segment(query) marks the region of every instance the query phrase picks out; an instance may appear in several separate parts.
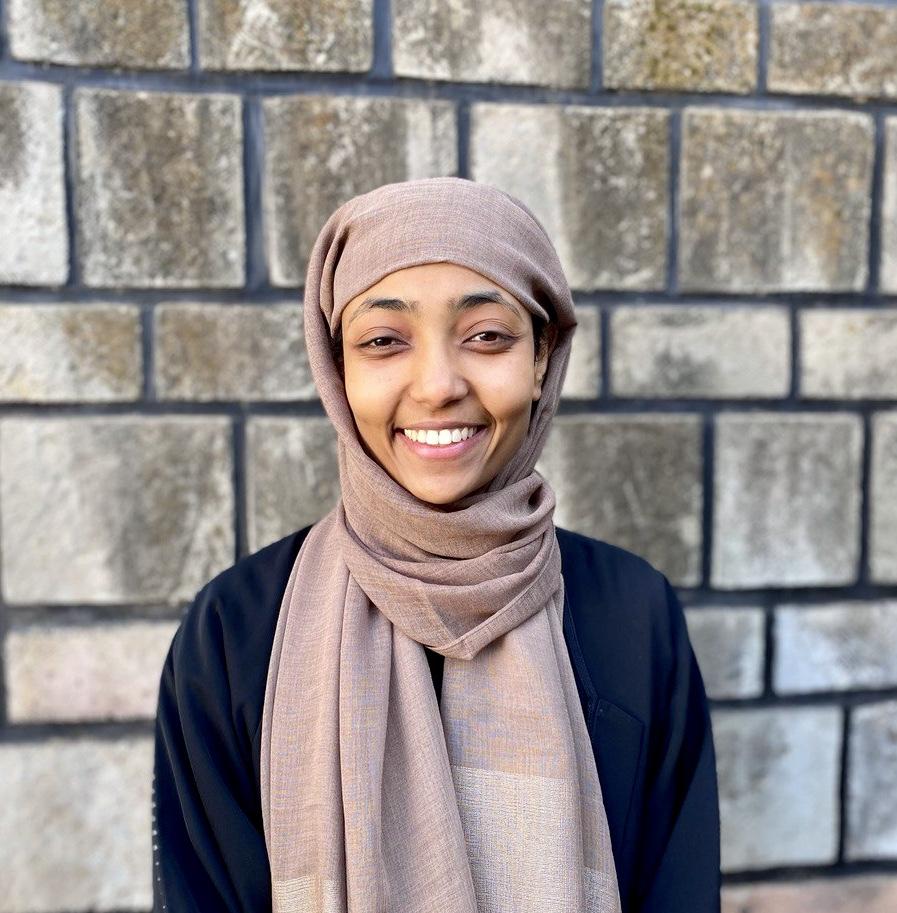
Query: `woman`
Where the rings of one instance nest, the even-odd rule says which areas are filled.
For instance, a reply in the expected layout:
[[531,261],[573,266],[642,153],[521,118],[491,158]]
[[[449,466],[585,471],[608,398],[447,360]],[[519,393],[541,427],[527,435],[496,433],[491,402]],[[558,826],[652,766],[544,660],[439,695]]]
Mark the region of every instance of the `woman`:
[[707,701],[679,602],[667,579],[644,559],[617,547],[554,526],[554,490],[534,469],[556,409],[576,324],[570,292],[552,244],[529,208],[495,188],[450,176],[386,185],[343,204],[326,222],[313,248],[305,287],[304,321],[310,366],[324,406],[337,431],[341,499],[323,519],[243,559],[202,588],[178,629],[162,674],[157,718],[154,793],[155,909],[340,913],[524,911],[694,913],[719,910],[719,825],[715,762]]

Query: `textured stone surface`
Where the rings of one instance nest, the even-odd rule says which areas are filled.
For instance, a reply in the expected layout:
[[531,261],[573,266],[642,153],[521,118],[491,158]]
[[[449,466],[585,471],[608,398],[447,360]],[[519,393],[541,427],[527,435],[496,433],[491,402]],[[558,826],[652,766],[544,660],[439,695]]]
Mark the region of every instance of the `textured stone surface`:
[[712,585],[724,588],[775,586],[821,586],[847,584],[857,580],[860,527],[860,486],[862,427],[860,416],[848,414],[785,414],[749,412],[723,414],[717,417],[712,565]]
[[897,10],[881,4],[866,4],[821,2],[803,3],[776,3],[770,4],[770,40],[767,86],[770,91],[851,96],[861,101],[876,97],[897,98],[897,67],[894,59],[897,46]]
[[91,286],[145,286],[149,287],[240,286],[244,277],[244,219],[242,169],[242,118],[239,98],[214,94],[200,95],[79,88],[76,92],[78,167],[78,246],[84,283]]
[[754,697],[762,693],[764,658],[764,614],[762,608],[746,607],[703,607],[685,609],[689,636],[698,661],[708,696],[713,699]]
[[862,290],[867,280],[867,249],[874,139],[871,116],[862,113],[819,111],[792,112],[709,109],[687,109],[683,116],[679,220],[679,281],[681,290],[756,292],[779,290]]
[[211,400],[274,400],[317,399],[317,394],[309,370],[302,326],[302,309],[293,302],[273,305],[220,305],[197,303],[160,304],[155,310],[156,353],[156,391],[159,398],[206,401]]
[[701,427],[699,417],[684,415],[585,415],[555,417],[543,452],[535,467],[550,481],[557,495],[556,524],[622,546],[646,558],[678,585],[697,585],[700,572],[702,488]]
[[870,535],[869,562],[872,579],[880,583],[897,583],[897,410],[875,414],[872,419],[872,445],[870,499]]
[[392,30],[393,68],[396,75],[462,82],[533,84],[586,89],[590,81],[591,51],[591,0],[560,0],[552,5],[549,16],[539,0],[496,0],[486,5],[469,0],[443,3],[438,0],[392,0]]
[[816,308],[804,310],[800,316],[801,360],[802,365],[801,394],[806,397],[859,399],[864,398],[897,398],[897,309]]
[[780,693],[793,693],[856,688],[877,688],[897,686],[897,600],[884,600],[868,603],[856,601],[831,603],[819,606],[783,605],[776,608],[774,617],[775,659],[773,670],[773,688]]
[[0,882],[4,887],[0,905],[1,913],[55,913],[60,910],[139,910],[151,907],[151,820],[152,738],[143,737],[111,740],[90,738],[61,739],[52,738],[40,743],[0,743],[0,846]]
[[230,422],[220,417],[78,416],[49,418],[11,417],[0,421],[0,541],[2,545],[2,594],[7,603],[57,603],[178,602],[191,599],[202,584],[232,563],[234,550]]
[[802,707],[798,708],[759,708],[713,711],[712,721],[719,783],[721,828],[721,868],[725,872],[789,865],[826,864],[836,861],[838,846],[838,804],[840,753],[843,726],[841,711],[835,707]]
[[250,550],[255,550],[323,517],[338,500],[340,491],[336,451],[336,433],[330,420],[325,417],[290,418],[258,417],[249,421],[247,427],[247,532]]
[[204,69],[225,70],[260,70],[365,71],[370,68],[373,56],[372,0],[329,0],[323,3],[310,0],[205,0],[199,0],[197,7],[200,64]]
[[0,303],[0,401],[51,402],[89,401],[125,401],[139,398],[142,386],[142,362],[140,309],[132,305],[102,304],[73,305]]
[[615,308],[611,320],[611,383],[614,396],[697,397],[779,397],[787,395],[790,384],[790,316],[787,308],[776,306],[676,305],[626,306]]
[[150,719],[155,716],[162,665],[177,624],[170,621],[132,621],[127,622],[46,627],[34,625],[10,629],[4,641],[4,663],[8,721],[18,722]]
[[529,205],[554,242],[571,287],[578,289],[655,289],[664,287],[666,264],[668,184],[668,114],[658,109],[477,103],[471,109],[470,171],[473,179],[500,187]]
[[181,0],[80,0],[76,4],[66,0],[8,0],[7,9],[10,51],[12,58],[82,66],[119,66],[129,68],[188,68],[190,61],[187,5]]
[[455,110],[451,102],[359,97],[302,95],[270,98],[263,102],[266,147],[264,197],[268,255],[273,285],[304,285],[310,248],[327,218],[342,202],[385,183],[457,173]]
[[747,93],[756,86],[758,29],[755,0],[607,0],[604,5],[603,36],[604,86],[610,88],[655,89]]
[[897,295],[897,117],[885,118],[885,158],[882,194],[880,283],[883,291]]
[[897,907],[897,877],[885,875],[859,875],[847,877],[813,879],[791,883],[760,883],[749,885],[735,885],[724,887],[722,893],[722,913],[892,913]]
[[60,88],[35,82],[0,83],[0,239],[0,284],[62,285],[68,276],[68,255],[63,168],[62,97]]
[[850,726],[848,772],[846,855],[848,859],[892,859],[897,856],[897,701],[892,700],[858,707],[852,711]]
[[562,397],[570,399],[590,399],[599,396],[601,385],[601,357],[600,310],[593,306],[574,305],[574,309],[578,325],[574,334],[570,360],[561,393]]

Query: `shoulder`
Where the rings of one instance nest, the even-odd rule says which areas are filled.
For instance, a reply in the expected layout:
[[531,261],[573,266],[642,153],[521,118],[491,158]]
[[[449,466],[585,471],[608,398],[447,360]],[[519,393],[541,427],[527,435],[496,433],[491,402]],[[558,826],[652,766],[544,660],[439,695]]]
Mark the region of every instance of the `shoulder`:
[[[234,714],[246,713],[251,717],[255,716],[258,692],[265,687],[268,663],[281,602],[295,558],[309,530],[309,526],[292,533],[242,558],[210,579],[198,592],[184,614],[173,643],[172,656],[176,674],[205,676],[215,671],[226,676]],[[253,726],[252,719],[246,719],[247,726]]]
[[645,722],[652,717],[657,701],[672,673],[681,639],[687,636],[683,611],[675,592],[667,577],[647,559],[622,547],[556,526],[561,553],[565,589],[575,647],[580,651],[596,695],[617,704]]

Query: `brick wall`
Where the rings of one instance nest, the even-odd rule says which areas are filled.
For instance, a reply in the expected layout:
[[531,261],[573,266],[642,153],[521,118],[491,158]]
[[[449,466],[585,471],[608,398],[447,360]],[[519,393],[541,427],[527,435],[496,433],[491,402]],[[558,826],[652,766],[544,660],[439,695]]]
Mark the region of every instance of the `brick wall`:
[[501,186],[528,202],[550,230],[574,290],[580,322],[561,409],[539,466],[558,491],[557,523],[634,549],[668,574],[680,593],[712,703],[720,779],[726,911],[897,910],[897,4],[730,0],[493,0],[486,4],[429,0],[0,0],[0,834],[0,911],[146,910],[150,904],[150,797],[152,726],[159,668],[180,614],[199,586],[238,557],[322,516],[336,497],[332,431],[317,400],[305,358],[298,308],[309,248],[325,218],[342,200],[391,180],[455,173]]

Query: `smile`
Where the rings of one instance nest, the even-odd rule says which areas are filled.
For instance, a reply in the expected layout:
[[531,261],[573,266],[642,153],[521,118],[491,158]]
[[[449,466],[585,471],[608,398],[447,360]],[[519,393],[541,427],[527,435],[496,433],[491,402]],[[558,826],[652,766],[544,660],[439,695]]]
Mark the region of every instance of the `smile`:
[[[429,459],[449,459],[464,455],[478,447],[480,442],[485,439],[485,427],[476,428],[473,434],[465,439],[442,444],[438,443],[426,443],[422,440],[414,440],[402,429],[397,429],[395,433],[400,439],[403,445],[416,455]],[[421,438],[425,437],[421,433]]]

